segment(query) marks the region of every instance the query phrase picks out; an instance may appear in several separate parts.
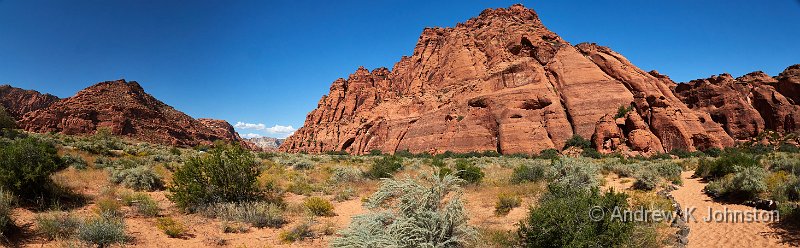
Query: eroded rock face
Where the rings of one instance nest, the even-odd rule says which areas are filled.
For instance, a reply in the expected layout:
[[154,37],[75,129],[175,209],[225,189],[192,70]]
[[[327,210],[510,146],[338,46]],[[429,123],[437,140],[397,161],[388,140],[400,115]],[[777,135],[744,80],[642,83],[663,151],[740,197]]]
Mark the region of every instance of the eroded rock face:
[[[412,55],[402,57],[392,70],[381,68],[370,71],[360,68],[346,79],[339,79],[334,82],[328,95],[322,97],[316,109],[309,113],[303,126],[280,147],[282,151],[315,153],[338,150],[361,154],[377,149],[389,153],[401,151],[440,153],[445,151],[462,152],[493,150],[504,154],[535,153],[550,148],[560,149],[574,133],[588,139],[596,134],[604,116],[614,116],[620,106],[633,106],[641,122],[639,127],[619,131],[619,141],[612,141],[611,147],[630,146],[643,152],[661,152],[676,149],[692,150],[733,145],[733,140],[723,128],[704,113],[688,108],[671,91],[677,85],[667,77],[654,72],[648,73],[639,69],[622,56],[610,49],[592,44],[572,45],[544,27],[535,12],[520,5],[515,5],[509,8],[487,9],[478,16],[451,28],[426,28],[422,33]],[[608,128],[600,127],[604,144],[610,122]]]
[[245,139],[249,142],[253,144],[261,149],[265,151],[272,151],[270,152],[276,151],[279,147],[284,141],[284,139],[281,139],[269,137],[259,137],[257,138],[251,138]]
[[795,65],[788,68],[775,79],[762,72],[754,72],[735,79],[730,74],[723,74],[705,79],[694,80],[688,83],[678,85],[675,89],[676,93],[687,106],[694,110],[707,113],[713,122],[719,123],[730,136],[738,140],[748,140],[768,130],[780,132],[794,132],[800,124],[800,108],[792,98],[797,96],[796,86],[800,81],[800,65]]
[[58,97],[48,94],[42,94],[33,90],[26,90],[12,87],[9,85],[0,85],[0,103],[9,113],[14,119],[18,120],[25,114],[32,111],[47,107],[59,100]]
[[165,104],[146,93],[138,83],[121,80],[98,83],[79,92],[75,96],[59,100],[46,107],[25,113],[18,121],[19,126],[27,131],[38,132],[60,132],[66,134],[90,134],[101,128],[109,128],[113,134],[126,136],[139,140],[168,145],[179,146],[193,146],[201,144],[209,144],[217,140],[222,140],[239,142],[241,139],[230,124],[222,120],[203,119],[197,120]]

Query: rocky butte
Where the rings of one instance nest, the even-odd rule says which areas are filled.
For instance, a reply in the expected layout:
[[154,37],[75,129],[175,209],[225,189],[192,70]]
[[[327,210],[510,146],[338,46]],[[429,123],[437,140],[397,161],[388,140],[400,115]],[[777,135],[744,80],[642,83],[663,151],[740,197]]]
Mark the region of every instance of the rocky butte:
[[113,134],[125,136],[138,140],[173,146],[192,146],[211,143],[218,140],[241,142],[247,147],[253,148],[251,144],[243,142],[232,126],[224,120],[202,119],[195,119],[177,110],[146,93],[138,83],[133,81],[118,80],[99,83],[80,91],[72,97],[61,99],[51,95],[43,95],[36,91],[24,90],[7,86],[0,86],[0,102],[17,121],[18,127],[33,132],[58,132],[66,134],[91,134],[101,128],[109,128]]
[[[372,150],[440,153],[445,152],[496,151],[504,154],[535,153],[548,148],[561,149],[569,138],[576,134],[591,140],[600,152],[624,151],[633,154],[651,154],[680,149],[691,151],[732,146],[736,140],[752,137],[767,129],[791,132],[797,127],[796,114],[800,77],[799,66],[793,66],[776,78],[756,73],[734,80],[727,75],[680,85],[655,71],[645,72],[617,53],[606,47],[587,43],[572,45],[545,27],[535,12],[519,4],[509,8],[487,9],[478,16],[451,28],[427,28],[423,30],[411,56],[403,56],[392,69],[380,68],[370,71],[361,67],[347,78],[334,81],[328,94],[321,98],[316,109],[309,113],[303,126],[281,145],[280,151],[318,153],[328,151],[344,151],[354,154],[363,154]],[[620,107],[633,109],[624,115],[617,117]]]

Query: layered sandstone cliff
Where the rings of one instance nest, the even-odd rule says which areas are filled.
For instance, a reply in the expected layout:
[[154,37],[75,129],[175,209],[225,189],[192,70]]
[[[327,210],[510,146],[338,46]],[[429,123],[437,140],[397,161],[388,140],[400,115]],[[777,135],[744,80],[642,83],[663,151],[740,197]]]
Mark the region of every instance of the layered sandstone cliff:
[[[359,154],[375,149],[390,153],[402,150],[437,153],[447,151],[462,152],[491,150],[506,154],[521,153],[535,153],[548,148],[562,148],[566,140],[575,134],[595,140],[598,150],[626,149],[644,153],[666,152],[675,149],[695,150],[734,145],[734,139],[707,112],[690,108],[670,90],[676,83],[656,72],[644,72],[619,54],[607,48],[591,44],[571,45],[543,25],[535,12],[520,5],[515,5],[509,8],[487,9],[478,16],[451,28],[427,28],[422,32],[412,55],[402,57],[392,70],[381,68],[370,71],[360,68],[346,79],[338,79],[332,84],[329,94],[322,97],[316,109],[309,113],[303,126],[281,145],[281,151],[313,153],[338,150]],[[612,118],[620,107],[632,107],[634,111],[619,119]],[[787,91],[797,90],[794,84],[785,87]]]
[[794,99],[800,98],[800,92],[796,90],[800,82],[800,65],[795,65],[788,68],[777,77],[773,78],[760,71],[751,73],[735,79],[729,74],[723,74],[705,79],[694,80],[688,83],[677,85],[675,91],[684,103],[692,109],[708,113],[713,121],[721,124],[726,132],[732,137],[738,140],[748,140],[767,130],[772,130],[781,133],[795,132],[800,125],[800,107]]
[[[241,142],[242,140],[230,124],[222,120],[204,119],[197,120],[167,105],[146,93],[138,83],[119,80],[99,83],[80,91],[74,96],[40,105],[35,104],[43,101],[42,97],[31,94],[32,97],[22,98],[27,100],[15,100],[8,109],[22,109],[17,125],[30,132],[58,132],[66,134],[90,134],[101,128],[109,128],[113,134],[127,136],[134,139],[173,146],[193,146],[201,144],[209,144],[217,140]],[[6,101],[10,98],[0,95],[0,99]],[[5,91],[0,87],[0,93]]]
[[48,94],[42,94],[33,90],[28,90],[12,87],[9,85],[0,85],[0,103],[9,113],[13,118],[18,120],[26,113],[43,108],[47,107],[59,100],[58,97]]

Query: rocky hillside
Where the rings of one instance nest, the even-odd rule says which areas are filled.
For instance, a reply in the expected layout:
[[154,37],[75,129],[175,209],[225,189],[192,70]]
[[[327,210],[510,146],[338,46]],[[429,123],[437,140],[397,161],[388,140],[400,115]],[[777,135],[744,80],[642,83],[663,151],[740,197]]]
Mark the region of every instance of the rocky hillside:
[[2,105],[14,119],[20,119],[25,113],[47,107],[59,100],[58,97],[48,94],[42,94],[33,90],[26,90],[12,87],[9,85],[0,85],[0,105]]
[[247,141],[257,147],[265,151],[277,151],[280,146],[284,141],[284,139],[273,138],[269,137],[257,137],[259,138],[254,138],[244,139]]
[[35,132],[60,132],[66,134],[90,134],[101,128],[109,128],[113,134],[127,136],[134,139],[173,146],[192,146],[202,144],[209,144],[217,140],[241,142],[242,140],[230,124],[222,120],[202,119],[197,120],[167,105],[146,93],[138,83],[119,80],[99,83],[80,91],[74,96],[60,100],[50,95],[42,95],[34,91],[26,91],[6,86],[0,87],[0,100],[12,114],[16,114],[17,124],[25,130]]
[[[691,151],[732,146],[734,142],[730,129],[709,111],[696,105],[687,106],[673,91],[676,84],[666,76],[654,71],[645,72],[611,49],[593,44],[572,45],[545,27],[535,12],[520,5],[514,5],[509,8],[487,9],[478,16],[451,28],[427,28],[423,30],[412,55],[402,57],[392,69],[380,68],[370,71],[361,67],[347,78],[334,81],[329,94],[321,98],[317,108],[309,113],[303,126],[280,147],[282,151],[315,153],[341,150],[360,155],[374,149],[390,152],[401,151],[440,153],[445,151],[462,152],[491,150],[506,154],[521,153],[535,153],[548,148],[562,148],[566,140],[575,135],[591,138],[598,150],[605,152],[617,150],[647,154],[682,149]],[[633,110],[617,117],[620,107]],[[788,86],[782,92],[797,92],[797,88]]]

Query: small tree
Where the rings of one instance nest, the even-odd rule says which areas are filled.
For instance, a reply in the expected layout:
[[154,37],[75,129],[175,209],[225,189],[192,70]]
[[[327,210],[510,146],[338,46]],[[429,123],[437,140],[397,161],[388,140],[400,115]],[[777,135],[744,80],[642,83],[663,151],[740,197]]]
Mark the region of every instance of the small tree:
[[347,229],[340,231],[340,237],[332,241],[332,247],[463,247],[475,240],[477,233],[467,222],[468,218],[461,198],[462,194],[459,185],[464,181],[450,174],[442,176],[433,174],[424,177],[424,182],[420,182],[410,179],[399,180],[385,179],[380,189],[369,198],[365,205],[372,212],[354,217],[352,222]]
[[2,129],[14,128],[16,127],[14,119],[13,119],[2,105],[0,105],[0,131],[2,131]]
[[592,143],[588,140],[579,135],[575,134],[568,140],[567,140],[563,149],[566,149],[570,147],[576,147],[584,149],[590,148]]
[[252,200],[260,197],[257,185],[257,179],[259,172],[256,161],[252,154],[237,145],[222,145],[211,150],[207,153],[190,159],[184,166],[177,169],[173,176],[173,182],[169,189],[170,193],[169,198],[181,208],[186,210],[193,211],[198,207],[212,203],[225,202],[239,202]]

